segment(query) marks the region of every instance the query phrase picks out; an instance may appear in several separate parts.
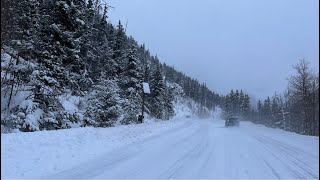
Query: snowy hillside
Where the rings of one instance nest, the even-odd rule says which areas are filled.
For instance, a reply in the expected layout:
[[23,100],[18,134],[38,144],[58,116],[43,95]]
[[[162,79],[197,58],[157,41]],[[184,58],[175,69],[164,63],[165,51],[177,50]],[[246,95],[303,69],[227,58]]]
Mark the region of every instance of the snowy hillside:
[[[129,87],[123,87],[123,83],[131,82],[125,77],[115,80],[106,76],[105,72],[102,72],[98,82],[93,82],[86,91],[76,92],[71,88],[59,87],[53,88],[53,84],[58,83],[57,81],[51,78],[41,71],[41,65],[37,62],[28,61],[16,55],[18,52],[12,48],[8,47],[4,47],[1,51],[1,76],[2,80],[1,89],[1,132],[4,133],[21,131],[26,132],[44,130],[51,130],[90,126],[95,127],[109,127],[137,123],[137,117],[141,112],[141,106],[142,100],[140,96],[142,91],[141,82],[130,83]],[[204,99],[200,101],[194,98],[189,96],[184,92],[189,90],[181,86],[181,82],[175,82],[169,78],[164,82],[163,70],[156,67],[156,71],[149,77],[152,94],[145,95],[145,110],[146,116],[150,119],[168,120],[179,114],[183,107],[190,109],[190,116],[195,115],[203,117],[208,117],[213,106],[213,99],[211,99],[211,103],[206,106],[201,103]],[[25,76],[21,80],[17,76],[17,71]],[[161,65],[150,62],[150,66],[159,66]],[[207,88],[203,85],[201,91]],[[171,68],[171,75],[175,73]],[[202,94],[203,99],[206,94]]]
[[[69,1],[45,0],[41,3],[33,1],[4,0],[1,15],[1,23],[6,25],[1,27],[1,133],[19,132],[30,132],[48,130],[67,129],[77,127],[111,127],[122,125],[136,124],[141,122],[138,118],[141,113],[143,103],[146,115],[151,119],[164,120],[172,119],[175,115],[174,106],[175,97],[179,96],[190,102],[188,106],[192,109],[192,113],[206,118],[214,107],[221,104],[219,100],[220,96],[209,89],[206,85],[161,62],[156,55],[152,55],[144,44],[139,44],[133,37],[126,34],[126,30],[121,21],[115,24],[110,23],[108,19],[109,6],[100,4],[100,1],[91,1],[73,0]],[[142,85],[148,82],[150,92],[144,95]]]

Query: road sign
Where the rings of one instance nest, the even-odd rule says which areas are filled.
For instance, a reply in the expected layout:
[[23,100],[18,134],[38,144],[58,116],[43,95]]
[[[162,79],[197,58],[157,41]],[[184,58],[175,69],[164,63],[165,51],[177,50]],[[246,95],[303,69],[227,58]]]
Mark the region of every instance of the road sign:
[[143,83],[143,89],[144,93],[148,94],[152,93],[150,91],[149,84],[144,82]]

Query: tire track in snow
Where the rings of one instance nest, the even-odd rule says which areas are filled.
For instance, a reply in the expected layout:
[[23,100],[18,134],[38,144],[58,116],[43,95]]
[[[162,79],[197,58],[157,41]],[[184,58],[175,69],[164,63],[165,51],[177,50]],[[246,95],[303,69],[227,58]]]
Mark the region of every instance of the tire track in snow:
[[[282,151],[282,152],[287,154],[291,156],[293,158],[300,162],[306,166],[309,166],[307,167],[312,168],[309,164],[296,157],[295,155],[300,156],[302,155],[300,154],[295,152],[290,149],[282,144],[278,142],[273,140],[270,138],[264,136],[264,139],[271,145],[277,148]],[[310,159],[309,156],[308,159]],[[312,157],[311,159],[313,159]]]
[[263,159],[264,164],[266,164],[269,168],[269,170],[270,168],[273,173],[277,178],[278,179],[280,179],[280,177],[276,170],[265,160]]
[[[195,124],[192,122],[186,122],[179,126],[165,131],[159,134],[153,135],[139,142],[126,145],[124,147],[120,147],[120,150],[127,149],[130,147],[131,151],[125,151],[125,153],[118,153],[119,150],[117,149],[107,153],[99,156],[99,157],[92,160],[87,161],[87,162],[74,167],[67,170],[61,171],[59,172],[44,178],[47,179],[59,179],[80,178],[85,179],[94,177],[97,175],[110,169],[115,165],[133,158],[144,151],[148,149],[148,143],[156,141],[156,139],[161,138],[165,138],[173,135],[174,134],[189,134],[182,139],[186,139],[193,135],[197,131],[199,131],[199,128],[194,132],[190,134],[190,127]],[[180,139],[177,141],[173,141],[176,143],[173,146],[179,143]]]
[[[206,146],[206,143],[203,143],[203,139],[204,140],[208,139],[204,136],[206,135],[202,132],[205,131],[201,128],[198,129],[197,134],[199,134],[201,140],[202,140],[195,144],[192,149],[184,154],[170,166],[167,170],[162,173],[159,177],[160,178],[170,179],[175,177],[183,167],[185,165],[191,160],[194,160],[189,158],[196,153],[199,153],[203,151]],[[200,138],[195,138],[198,136],[195,136],[194,140],[198,140]]]
[[[290,152],[295,155],[302,156],[306,157],[306,158],[314,160],[318,159],[319,158],[314,155],[310,153],[308,153],[295,147],[284,143],[274,139],[266,136],[261,136],[264,138],[270,141],[270,143],[275,144],[276,144],[282,147],[284,151],[289,153]],[[307,163],[306,165],[308,165]]]
[[[278,142],[279,143],[274,143],[275,141],[271,142],[273,141],[268,137],[264,136],[262,136],[263,141],[271,146],[275,149],[276,149],[280,150],[281,154],[282,154],[287,157],[287,159],[298,167],[313,178],[318,179],[319,177],[311,172],[310,171],[314,170],[314,167],[312,167],[307,163],[300,159],[296,156],[290,153],[291,151],[292,150],[287,148],[283,149],[284,145]],[[297,154],[295,155],[299,155],[301,154]],[[308,167],[309,169],[305,168]]]
[[[261,146],[255,148],[259,148],[259,149],[252,151],[250,151],[252,149],[246,148],[248,149],[246,150],[251,152],[251,156],[254,160],[254,166],[259,166],[260,168],[258,169],[264,169],[266,168],[270,170],[270,171],[267,172],[271,172],[274,178],[276,178],[280,179],[280,176],[276,169],[273,168],[268,161],[263,158],[264,154],[261,154],[261,150],[265,150],[265,148],[262,144]],[[252,139],[255,145],[258,140],[259,144],[261,143],[256,137],[256,135],[249,134],[249,133],[245,131],[241,131],[247,136],[244,138],[248,140],[248,144]],[[246,173],[249,179],[251,179],[250,175],[247,171]],[[268,149],[267,152],[269,153]]]
[[238,129],[234,129],[209,126],[209,122],[187,122],[170,129],[146,138],[140,140],[134,143],[123,146],[111,152],[107,152],[100,157],[61,173],[57,178],[111,178],[115,179],[136,178],[140,179],[145,178],[155,178],[159,177],[168,179],[173,178],[236,178],[255,179],[263,176],[266,178],[296,178],[301,179],[318,177],[313,167],[305,165],[314,155],[299,151],[299,149],[266,136],[262,135],[263,133]]
[[[274,151],[277,150],[273,147],[267,144],[269,143],[264,140],[264,139],[260,137],[256,137],[256,138],[260,143],[261,141],[261,145],[263,145],[268,152],[283,164],[283,166],[287,168],[295,178],[304,179],[308,178],[307,177],[294,169],[293,169],[288,165],[287,164],[280,155],[276,155],[275,153],[279,151]],[[315,178],[314,176],[313,178]]]
[[[209,140],[210,139],[212,140],[213,138],[205,138],[206,140],[206,149],[210,149],[210,150],[207,154],[203,154],[208,156],[206,158],[203,162],[200,169],[199,169],[198,173],[200,176],[207,171],[204,169],[209,166],[208,165],[210,161],[210,160],[214,155],[215,150],[215,146],[216,144],[214,143],[211,148],[209,145],[210,145]],[[210,133],[209,136],[207,137],[210,137]]]
[[[165,149],[161,149],[160,154],[166,153],[171,151],[169,150],[172,149],[178,148],[182,144],[188,142],[190,142],[190,139],[195,138],[198,133],[199,135],[199,133],[202,129],[203,128],[199,127],[192,131],[191,132],[190,134],[190,128],[189,130],[188,128],[189,133],[188,135],[180,139],[180,138],[175,141],[170,145],[166,147],[170,147],[170,149]],[[135,177],[140,174],[139,173],[134,167],[133,169],[129,170],[127,174],[128,176],[125,175],[124,178],[132,179],[130,178],[133,176]],[[145,148],[144,151],[148,150],[148,148]],[[177,159],[174,164],[178,161]],[[157,157],[159,156],[154,156]],[[147,143],[146,145],[148,145]],[[196,147],[198,147],[197,145]],[[181,143],[182,142],[184,143]]]

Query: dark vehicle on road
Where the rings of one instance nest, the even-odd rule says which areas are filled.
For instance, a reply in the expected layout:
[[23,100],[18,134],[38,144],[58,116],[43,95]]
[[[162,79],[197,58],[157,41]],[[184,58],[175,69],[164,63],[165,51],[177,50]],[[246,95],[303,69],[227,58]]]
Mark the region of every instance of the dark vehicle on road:
[[225,127],[234,126],[239,127],[239,121],[237,117],[233,116],[232,116],[228,118],[227,118],[225,122]]

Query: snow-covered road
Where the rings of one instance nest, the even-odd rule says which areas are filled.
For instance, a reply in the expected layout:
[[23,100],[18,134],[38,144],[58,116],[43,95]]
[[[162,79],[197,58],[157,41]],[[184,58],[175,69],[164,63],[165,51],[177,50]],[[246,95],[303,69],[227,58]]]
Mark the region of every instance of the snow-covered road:
[[264,127],[247,122],[241,122],[240,128],[225,128],[223,120],[201,120],[187,121],[178,128],[170,129],[139,142],[132,143],[73,167],[59,172],[45,176],[44,178],[128,178],[132,179],[153,178],[233,178],[255,179],[267,178],[280,179],[278,178],[319,179],[319,138],[315,137],[309,137],[274,129]]

